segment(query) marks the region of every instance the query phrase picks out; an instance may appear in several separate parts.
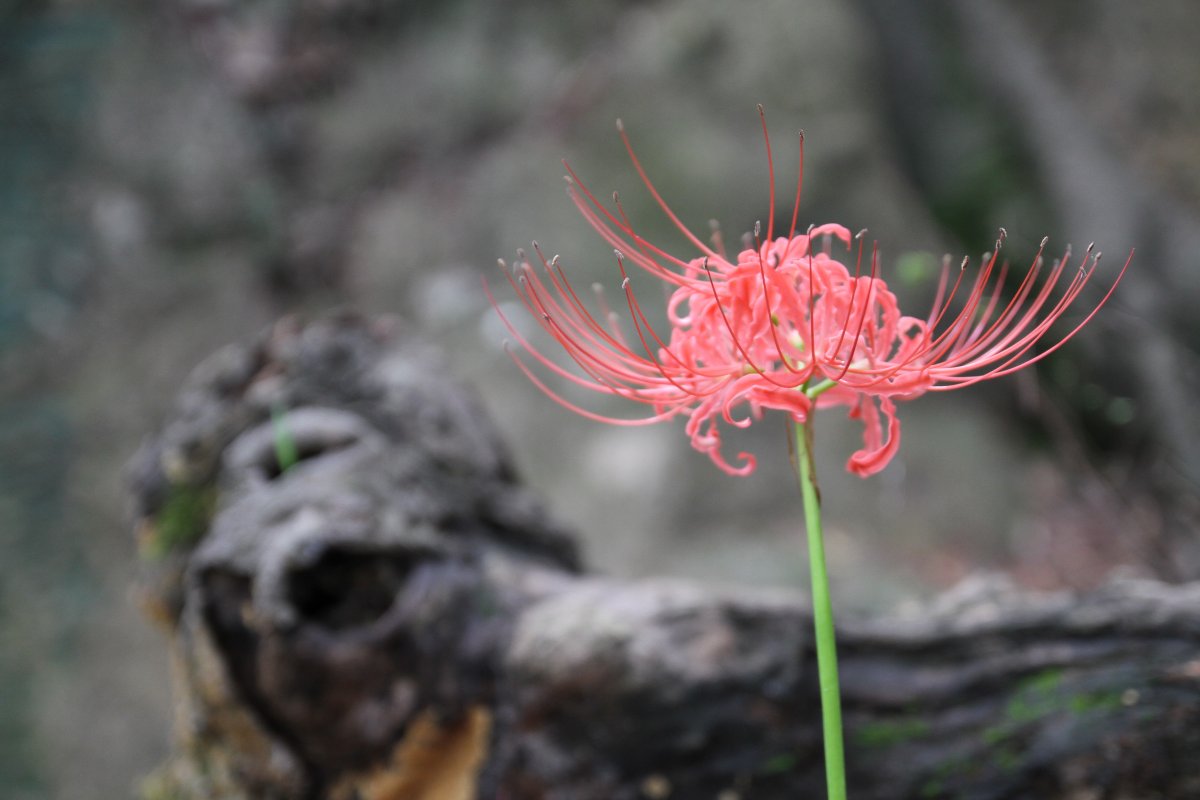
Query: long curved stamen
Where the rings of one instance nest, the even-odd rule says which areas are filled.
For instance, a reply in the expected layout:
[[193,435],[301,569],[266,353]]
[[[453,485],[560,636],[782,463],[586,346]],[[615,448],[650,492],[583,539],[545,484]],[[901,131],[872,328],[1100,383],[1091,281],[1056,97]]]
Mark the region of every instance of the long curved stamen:
[[[657,248],[639,235],[633,232],[633,227],[625,212],[618,193],[613,191],[613,200],[625,230],[629,231],[634,244],[645,260],[655,263],[653,258],[652,251],[659,251]],[[677,281],[677,285],[685,285],[685,280],[681,278]],[[634,262],[641,263],[635,256]],[[618,247],[618,251],[625,252]],[[684,264],[685,270],[688,265]]]
[[[841,334],[834,350],[835,354],[841,352],[847,330],[850,317],[853,313],[854,303],[859,283],[859,278],[861,274],[861,263],[863,248],[862,241],[868,229],[864,228],[854,237],[858,243],[855,268],[854,279],[851,285],[851,292],[847,307],[846,318],[841,325]],[[841,379],[846,374],[844,370],[837,380]],[[847,359],[847,367],[851,363],[853,359]]]
[[1066,310],[1081,287],[1074,281],[1045,314],[1039,314],[1039,310],[1049,298],[1068,259],[1057,262],[1035,298],[1024,307],[1014,307],[1007,315],[1003,326],[994,331],[987,342],[954,350],[938,361],[938,368],[944,372],[956,371],[960,373],[992,366],[998,363],[1011,364],[1041,338],[1054,320]]
[[664,378],[681,391],[696,397],[706,396],[712,392],[697,392],[679,385],[666,371],[659,360],[654,356],[652,350],[643,333],[643,326],[663,352],[669,355],[685,372],[706,377],[723,377],[725,373],[709,373],[688,364],[677,356],[661,339],[650,324],[632,290],[630,279],[624,268],[621,255],[617,253],[618,265],[623,278],[621,286],[631,313],[635,330],[649,359],[653,361]]
[[983,357],[972,362],[972,368],[977,368],[1002,362],[995,370],[1003,371],[1020,360],[1044,335],[1051,326],[1066,310],[1074,301],[1090,278],[1095,269],[1100,254],[1097,254],[1090,269],[1086,267],[1089,256],[1085,256],[1081,269],[1060,298],[1032,329],[1026,330],[1034,318],[1031,314],[1024,315],[1019,323],[1003,337],[1000,343],[990,348]]
[[[963,330],[961,313],[940,336],[936,337],[923,347],[917,348],[905,358],[883,369],[872,369],[856,368],[856,374],[861,376],[874,375],[874,380],[865,384],[855,384],[863,390],[885,383],[901,372],[915,365],[931,364],[948,352],[953,352],[953,344],[948,341],[956,330]],[[960,284],[967,261],[965,257],[960,267],[960,274],[944,304],[940,303],[947,283],[948,256],[944,262],[935,300],[926,329],[931,331],[939,325],[944,315],[949,308]],[[982,273],[977,276],[970,297],[983,290],[981,284]],[[1018,307],[1023,294],[1020,290],[1011,307]],[[1025,294],[1031,284],[1028,274],[1022,285]],[[1005,321],[1003,316],[992,326],[1002,328]],[[1047,240],[1042,241],[1043,248]],[[990,330],[986,338],[992,335]]]
[[[930,327],[930,331],[933,336],[927,350],[926,361],[935,360],[949,348],[962,323],[963,315],[962,311],[951,320],[940,333],[936,332],[946,314],[952,307],[954,299],[962,285],[962,279],[970,262],[969,257],[964,257],[960,264],[960,272],[950,293],[939,312],[935,321]],[[983,272],[976,273],[970,289],[967,294],[967,306],[969,306],[978,288]]]
[[622,121],[618,119],[617,124],[618,131],[633,164],[643,183],[662,211],[681,233],[704,255],[713,258],[719,258],[717,254],[709,248],[688,228],[679,219],[666,203],[653,185],[636,155],[626,132]]
[[867,296],[864,301],[862,311],[854,338],[852,340],[851,349],[841,373],[833,380],[838,381],[843,379],[853,363],[856,349],[860,340],[867,315],[870,309],[871,297],[877,279],[878,263],[878,243],[873,243],[871,263],[871,274],[869,280]]
[[610,331],[606,329],[590,312],[574,290],[558,262],[560,257],[556,256],[548,262],[535,243],[535,248],[551,278],[553,284],[560,295],[567,299],[574,314],[581,318],[588,327],[600,335],[611,347],[631,352],[628,345],[620,331],[615,313],[608,307],[599,284],[594,284],[593,287],[601,313],[610,326]]
[[1017,292],[1001,314],[981,338],[980,333],[993,312],[1003,288],[1007,272],[1007,263],[1003,262],[986,309],[972,327],[971,319],[977,312],[980,300],[987,292],[987,283],[1008,233],[1001,226],[993,253],[987,256],[987,266],[977,277],[965,307],[947,329],[945,336],[935,340],[930,349],[930,359],[939,360],[944,354],[961,352],[971,344],[989,341],[1002,330],[1011,318],[1009,312],[1018,309],[1024,301],[1040,267],[1042,253],[1047,240],[1043,238],[1038,251]]
[[[648,261],[654,262],[654,254],[665,254],[661,250],[636,233],[621,203],[619,193],[614,191],[612,195],[614,204],[624,225],[635,245]],[[684,264],[685,270],[688,265]]]
[[[516,328],[499,307],[492,295],[485,279],[484,284],[484,289],[498,317],[506,329],[519,345],[544,367],[565,380],[588,389],[603,391],[611,391],[621,394],[611,384],[595,378],[591,381],[586,380],[565,369],[549,359],[533,346]],[[569,348],[568,353],[572,360],[576,360]],[[634,397],[630,399],[641,399]]]
[[[617,234],[618,230],[630,239],[640,238],[632,228],[613,215],[580,180],[568,163],[563,163],[568,172],[569,196],[585,219],[610,245],[617,249],[627,250],[630,242]],[[684,280],[682,276],[664,267],[656,261],[639,255],[635,260],[642,268],[662,279],[681,286]],[[663,250],[642,239],[643,246],[681,270],[687,270],[688,263],[679,259]]]
[[927,327],[933,328],[934,323],[934,316],[938,311],[943,299],[948,281],[949,270],[951,259],[949,254],[944,254],[942,261],[942,265],[934,298],[930,307],[930,312],[926,321]]
[[961,285],[969,259],[965,256],[960,263],[960,269],[957,277],[948,295],[943,298],[946,274],[949,269],[950,258],[947,254],[943,262],[943,270],[934,304],[931,309],[927,326],[931,334],[939,327],[945,315],[952,306],[954,298]]
[[973,346],[977,343],[985,342],[996,332],[1004,326],[1005,314],[1010,306],[1006,305],[1005,311],[993,320],[993,316],[1001,298],[1008,274],[1008,261],[1001,263],[1000,271],[993,285],[987,304],[981,312],[977,314],[976,324],[955,348]]
[[[641,384],[654,379],[647,363],[631,354],[615,353],[610,349],[577,341],[559,322],[560,317],[548,309],[526,276],[521,276],[520,283],[525,285],[539,311],[536,317],[541,325],[564,349],[569,357],[596,382],[612,392],[620,393],[628,388],[615,385],[613,381],[624,381],[634,384]],[[548,359],[528,343],[511,324],[507,324],[510,333],[545,367],[568,380],[593,389],[594,385],[579,378]],[[507,322],[501,312],[500,317]]]
[[815,316],[816,288],[813,278],[813,263],[811,233],[814,226],[810,224],[806,233],[806,247],[808,278],[808,315],[809,329],[808,346],[814,357],[816,356]]
[[952,385],[936,385],[931,387],[931,391],[946,391],[965,387],[981,381],[1010,374],[1032,365],[1054,353],[1074,337],[1084,326],[1088,324],[1112,296],[1132,261],[1135,250],[1131,250],[1122,268],[1105,294],[1092,310],[1068,333],[1053,345],[1032,358],[1017,364],[1010,364],[978,376],[964,376]]
[[624,344],[614,339],[586,313],[582,318],[570,308],[562,306],[544,286],[531,270],[523,267],[522,274],[516,282],[506,275],[510,283],[521,297],[527,309],[540,321],[542,326],[571,353],[581,353],[598,362],[595,354],[604,354],[602,363],[609,372],[626,380],[636,380],[641,378],[645,369],[644,361],[638,357]]
[[648,358],[657,364],[662,377],[681,392],[691,397],[698,399],[711,395],[719,389],[719,385],[713,387],[707,391],[700,391],[682,386],[664,369],[661,363],[655,358],[642,330],[642,325],[637,321],[640,316],[651,332],[652,337],[658,340],[657,336],[645,321],[643,315],[634,298],[628,275],[622,280],[622,288],[626,295],[627,302],[634,317],[634,324],[635,330],[646,351]]
[[790,240],[794,238],[797,223],[800,204],[803,173],[804,151],[804,130],[799,130],[799,163],[795,194],[788,238]]
[[[1032,275],[1041,268],[1039,260],[1036,256],[1012,302],[981,338],[981,334],[993,314],[1003,290],[1008,271],[1008,264],[1006,260],[1001,262],[1001,268],[993,286],[990,298],[984,310],[980,315],[972,329],[967,323],[963,325],[959,335],[950,349],[951,352],[959,352],[976,342],[989,340],[994,333],[1003,329],[1009,308],[1017,307],[1022,302],[1026,291],[1025,286],[1033,281]],[[1002,246],[1007,237],[1007,230],[1001,226],[990,261],[992,265],[999,259]],[[980,298],[986,293],[986,280],[978,288]]]
[[[980,306],[984,298],[989,296],[989,284],[992,278],[991,272],[999,261],[999,253],[984,253],[981,260],[987,264],[975,285],[966,305],[955,321],[955,332],[952,337],[948,337],[946,351],[954,352],[962,348],[981,318]],[[1007,270],[1002,266],[1000,275],[991,290],[991,296],[1003,290],[1002,279]]]
[[[764,303],[768,318],[768,325],[777,354],[784,369],[795,374],[801,374],[801,370],[796,369],[791,366],[789,359],[783,351],[777,333],[778,322],[771,305],[769,289],[764,262],[761,255],[761,243],[756,241],[755,255],[757,259],[762,286]],[[760,225],[756,222],[756,231]],[[777,263],[772,266],[777,267]]]
[[704,269],[707,276],[713,293],[714,301],[727,330],[730,336],[730,340],[752,370],[769,383],[780,388],[794,388],[797,384],[787,384],[776,381],[754,362],[745,349],[731,324],[722,304],[714,281],[711,274],[711,270],[705,258]]
[[[979,317],[976,324],[964,341],[964,345],[969,345],[980,340],[982,334],[985,340],[1003,319],[1003,313],[989,329],[987,335],[983,332],[994,312],[1005,284],[1008,272],[1008,262],[1006,258],[1001,263],[1001,268],[994,285],[991,296],[986,307]],[[1004,241],[1007,237],[1006,229],[1001,226],[994,250],[994,257],[998,257]]]
[[[506,271],[506,278],[521,298],[526,308],[559,343],[576,364],[597,383],[609,390],[624,396],[630,396],[628,387],[614,385],[614,380],[637,384],[653,381],[661,371],[657,365],[638,356],[622,343],[614,340],[600,327],[583,324],[541,287],[536,275],[526,266],[517,282]],[[547,359],[531,346],[511,324],[495,304],[485,281],[485,290],[510,333],[546,367],[569,380],[591,388],[596,386],[583,381]],[[606,338],[607,342],[596,339],[595,332]]]
[[[1026,331],[1031,323],[1037,318],[1042,308],[1053,293],[1055,287],[1069,262],[1069,249],[1067,255],[1052,268],[1051,272],[1032,301],[1026,302],[1028,290],[1022,295],[1020,304],[1013,303],[1003,326],[994,333],[992,338],[999,336],[999,341],[994,343],[989,341],[989,354],[1010,350],[1010,344],[1015,340],[1023,340],[1029,335]],[[983,348],[956,348],[950,348],[946,361],[960,361],[965,358],[964,354],[978,351]],[[1059,309],[1065,309],[1063,302],[1068,296],[1064,295],[1055,306]],[[1062,311],[1051,311],[1044,319],[1051,319]],[[1084,257],[1084,264],[1089,259],[1092,249],[1090,245]],[[1027,273],[1028,284],[1032,289],[1032,281]],[[1019,319],[1012,321],[1019,314]],[[998,358],[990,358],[993,362]]]
[[773,226],[775,214],[775,176],[772,152],[765,117],[765,110],[761,103],[757,107],[760,117],[768,165],[769,185],[769,204],[767,234],[767,242],[773,242]]
[[[1051,290],[1055,281],[1049,281],[1035,304],[1022,317],[1022,322],[1009,329],[1009,323],[1016,317],[1030,292],[1045,243],[1044,238],[1033,264],[1012,300],[983,336],[976,338],[976,331],[965,337],[956,337],[967,344],[962,348],[958,342],[946,344],[951,332],[964,329],[960,318],[934,343],[916,351],[891,367],[882,369],[856,369],[857,374],[876,374],[876,379],[869,384],[855,384],[860,389],[868,389],[890,379],[908,367],[925,362],[932,377],[944,381],[955,381],[955,385],[941,386],[937,389],[950,389],[995,376],[995,369],[1003,369],[1005,375],[1021,367],[1013,366],[1044,334],[1051,324],[1075,298],[1082,286],[1074,283],[1033,331],[1024,331],[1045,300],[1045,292]],[[982,375],[967,375],[961,374],[991,365],[1003,360],[1004,364]],[[988,318],[1003,281],[1003,266],[1002,275],[992,293],[989,310],[984,312],[984,320]],[[940,294],[944,287],[946,273],[945,269],[940,283]],[[978,283],[972,292],[982,294],[984,290]],[[1013,344],[1013,339],[1023,332],[1023,336]]]
[[934,359],[940,357],[940,352],[952,351],[955,343],[963,334],[964,329],[969,329],[973,315],[975,314],[997,261],[997,256],[994,252],[987,260],[985,266],[977,274],[964,307],[947,328],[941,343],[945,347],[939,352],[935,350]]
[[[1029,268],[1010,301],[985,333],[979,336],[972,336],[966,347],[952,349],[951,359],[956,360],[971,358],[975,353],[982,352],[993,345],[997,338],[1003,338],[1012,320],[1019,314],[1036,282],[1036,276],[1040,273],[1043,263],[1043,253],[1045,238],[1043,244],[1037,252]],[[998,297],[1002,288],[1003,274],[996,287],[992,297]]]
[[531,383],[557,404],[570,411],[591,420],[608,424],[633,427],[654,424],[667,420],[679,415],[684,409],[676,407],[649,417],[634,419],[624,419],[605,416],[587,410],[567,400],[551,389],[519,358],[506,347],[506,352]]
[[549,309],[552,316],[564,319],[578,335],[582,337],[592,348],[607,348],[610,355],[618,357],[622,363],[642,365],[642,359],[634,354],[620,334],[613,312],[608,312],[613,331],[609,332],[593,317],[569,283],[557,262],[559,257],[547,261],[536,241],[533,246],[551,279],[556,290],[570,304],[564,308],[555,303],[555,309]]

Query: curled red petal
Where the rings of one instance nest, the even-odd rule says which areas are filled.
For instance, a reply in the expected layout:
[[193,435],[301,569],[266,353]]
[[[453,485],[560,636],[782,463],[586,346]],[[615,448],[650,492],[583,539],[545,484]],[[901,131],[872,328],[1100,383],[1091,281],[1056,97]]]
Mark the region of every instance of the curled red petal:
[[[861,417],[864,424],[864,448],[852,454],[846,465],[849,471],[861,477],[867,477],[883,470],[896,454],[900,444],[900,423],[895,414],[895,407],[890,398],[884,396],[879,398],[880,408],[876,408],[872,398],[864,397],[859,405],[853,408],[849,414],[850,418]],[[887,438],[883,439],[880,410],[887,419]]]

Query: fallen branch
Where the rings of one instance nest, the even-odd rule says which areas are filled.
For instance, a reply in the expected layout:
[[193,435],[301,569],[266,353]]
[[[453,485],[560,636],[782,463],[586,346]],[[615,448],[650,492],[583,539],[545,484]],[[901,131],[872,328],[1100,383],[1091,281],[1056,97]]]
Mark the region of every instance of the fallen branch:
[[[751,591],[716,592],[678,581],[621,582],[582,575],[574,546],[517,480],[500,442],[469,393],[442,377],[435,357],[355,318],[340,318],[306,326],[283,323],[253,346],[224,350],[199,369],[182,396],[179,413],[140,451],[131,471],[146,569],[144,604],[169,632],[179,689],[178,756],[145,784],[146,798],[316,798],[377,800],[737,798],[819,797],[822,790],[820,720],[808,612],[795,596]],[[1091,595],[1027,595],[999,579],[974,579],[912,618],[843,624],[840,635],[851,793],[856,798],[1195,797],[1200,790],[1200,587],[1120,580]]]

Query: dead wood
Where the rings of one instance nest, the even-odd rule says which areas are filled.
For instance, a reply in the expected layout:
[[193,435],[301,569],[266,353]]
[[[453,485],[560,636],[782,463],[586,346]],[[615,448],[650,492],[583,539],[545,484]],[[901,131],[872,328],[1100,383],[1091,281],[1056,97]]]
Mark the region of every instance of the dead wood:
[[[789,798],[823,796],[820,725],[809,616],[798,595],[712,590],[677,581],[628,582],[583,575],[574,545],[517,479],[504,448],[471,394],[442,375],[436,355],[404,341],[390,326],[345,316],[305,326],[285,321],[253,344],[221,351],[198,370],[183,391],[177,414],[140,452],[130,471],[146,568],[142,597],[170,636],[178,690],[178,755],[145,784],[147,798],[524,799]],[[1091,595],[1028,595],[997,579],[975,579],[908,619],[844,621],[839,631],[852,793],[855,798],[1184,798],[1200,794],[1200,587],[1120,580]]]

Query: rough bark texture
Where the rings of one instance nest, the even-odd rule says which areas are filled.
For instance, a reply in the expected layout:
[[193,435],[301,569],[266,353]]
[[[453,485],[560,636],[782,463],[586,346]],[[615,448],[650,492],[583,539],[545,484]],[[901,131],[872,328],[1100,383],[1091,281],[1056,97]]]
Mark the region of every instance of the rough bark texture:
[[[146,570],[144,605],[169,633],[178,687],[178,755],[144,785],[146,798],[518,799],[795,798],[823,795],[818,699],[807,611],[798,598],[751,591],[716,592],[678,581],[623,582],[584,575],[573,545],[516,479],[504,449],[468,391],[442,377],[436,356],[402,340],[392,326],[345,317],[312,324],[282,323],[252,345],[221,351],[195,373],[172,420],[142,449],[131,470]],[[851,787],[856,798],[1188,798],[1200,791],[1200,587],[1122,580],[1088,596],[1023,594],[1004,581],[977,578],[910,619],[842,623],[840,636]]]

